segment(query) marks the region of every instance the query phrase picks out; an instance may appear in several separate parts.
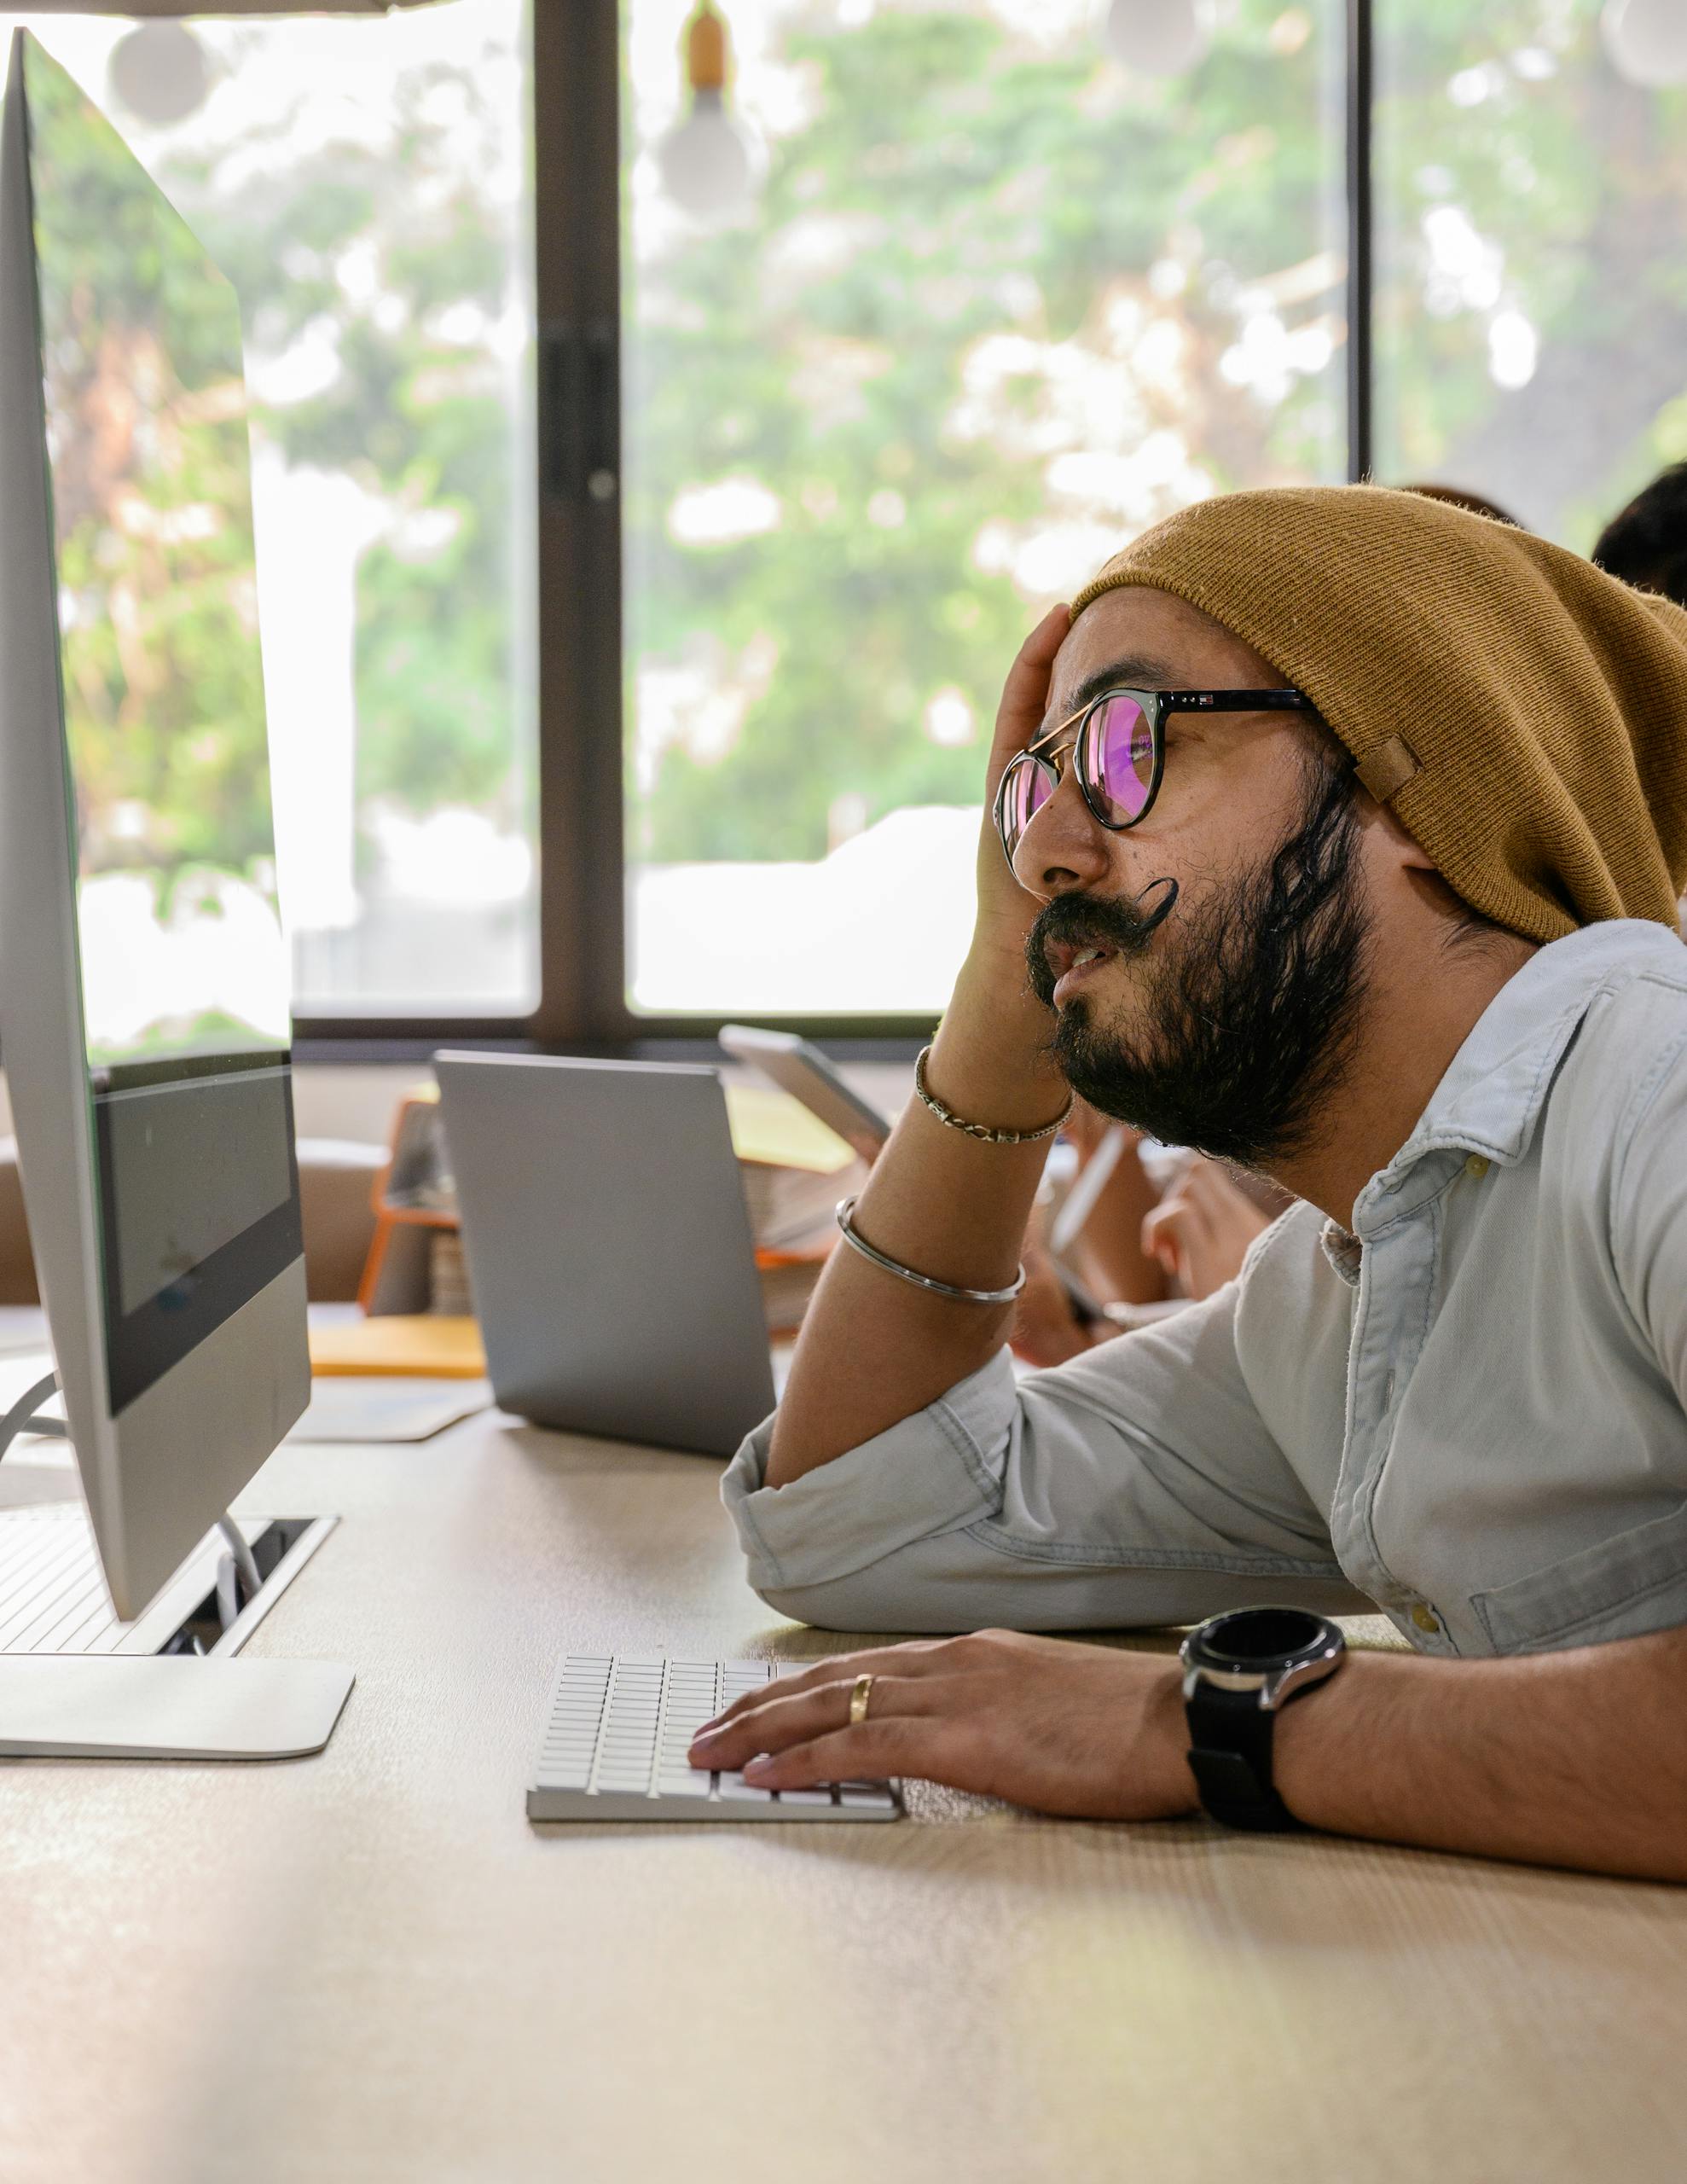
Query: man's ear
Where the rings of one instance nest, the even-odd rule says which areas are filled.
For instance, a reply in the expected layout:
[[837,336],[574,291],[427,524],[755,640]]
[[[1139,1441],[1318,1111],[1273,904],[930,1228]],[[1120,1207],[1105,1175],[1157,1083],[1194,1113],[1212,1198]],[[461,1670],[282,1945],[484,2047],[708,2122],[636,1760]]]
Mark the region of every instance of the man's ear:
[[1389,858],[1401,870],[1432,873],[1440,877],[1438,865],[1388,806],[1377,799],[1361,786],[1357,792],[1360,825]]

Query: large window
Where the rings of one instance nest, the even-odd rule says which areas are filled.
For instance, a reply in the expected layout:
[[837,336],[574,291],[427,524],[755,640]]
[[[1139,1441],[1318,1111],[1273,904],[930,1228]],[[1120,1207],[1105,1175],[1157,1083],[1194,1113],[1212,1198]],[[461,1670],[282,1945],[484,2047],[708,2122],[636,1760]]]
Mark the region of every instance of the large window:
[[1481,9],[1449,9],[1423,0],[1377,0],[1375,144],[1377,189],[1376,470],[1389,482],[1441,479],[1485,492],[1531,528],[1586,551],[1609,516],[1667,462],[1687,456],[1687,89],[1646,88],[1624,70],[1648,74],[1647,28],[1667,31],[1668,9],[1602,8],[1598,0],[1516,0]]
[[666,189],[657,148],[679,117],[678,47],[689,0],[634,0],[629,11],[625,333],[628,996],[635,1011],[811,1014],[936,1011],[944,1002],[969,932],[983,756],[1002,671],[1030,622],[1145,524],[1215,490],[1345,473],[1341,16],[1330,1],[1239,0],[1205,60],[1174,78],[1133,71],[1107,50],[1091,0],[739,1],[728,10],[737,57],[734,117],[752,142],[757,186],[735,216],[691,217]]
[[1669,9],[1627,0],[718,0],[732,52],[725,111],[747,149],[748,191],[706,215],[675,194],[687,0],[449,0],[376,19],[197,20],[137,72],[134,26],[111,19],[43,18],[38,32],[118,122],[236,282],[258,415],[257,527],[284,905],[293,924],[295,1002],[308,1033],[506,1033],[572,1045],[699,1033],[728,1015],[910,1033],[942,1006],[968,933],[983,758],[1002,671],[1034,616],[1149,522],[1199,496],[1261,482],[1371,475],[1475,489],[1574,549],[1687,440],[1687,67]]

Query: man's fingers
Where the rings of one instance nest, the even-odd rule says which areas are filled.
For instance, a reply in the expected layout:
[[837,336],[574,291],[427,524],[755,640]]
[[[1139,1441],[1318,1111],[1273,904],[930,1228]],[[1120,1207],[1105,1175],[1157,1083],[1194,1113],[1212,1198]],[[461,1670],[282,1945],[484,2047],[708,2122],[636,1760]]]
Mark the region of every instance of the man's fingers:
[[[854,1679],[793,1693],[768,1696],[748,1711],[699,1734],[690,1746],[696,1764],[730,1769],[760,1754],[780,1752],[848,1726]],[[941,1685],[919,1676],[875,1675],[868,1704],[884,1715],[904,1717],[940,1711],[942,1702]]]
[[1025,637],[1005,678],[1002,710],[1033,705],[1040,710],[1046,701],[1048,676],[1052,664],[1070,626],[1070,609],[1063,603],[1051,608]]
[[1180,1205],[1168,1199],[1150,1211],[1143,1218],[1140,1233],[1142,1247],[1146,1255],[1165,1260],[1168,1257],[1175,1255],[1179,1242]]
[[777,1676],[770,1684],[744,1693],[721,1711],[709,1726],[718,1727],[766,1704],[774,1693],[786,1697],[843,1682],[847,1689],[861,1673],[906,1676],[920,1673],[927,1665],[926,1658],[950,1641],[939,1640],[907,1641],[900,1646],[872,1648],[827,1658],[794,1675]]
[[745,1766],[745,1780],[768,1789],[795,1789],[840,1781],[884,1780],[896,1775],[936,1780],[962,1788],[974,1786],[978,1774],[979,1742],[977,1729],[948,1716],[901,1716],[824,1734]]
[[1053,660],[1070,627],[1070,610],[1063,605],[1052,608],[1025,639],[1007,673],[997,717],[991,772],[995,776],[1013,751],[1022,747],[1041,723],[1047,702],[1050,673]]

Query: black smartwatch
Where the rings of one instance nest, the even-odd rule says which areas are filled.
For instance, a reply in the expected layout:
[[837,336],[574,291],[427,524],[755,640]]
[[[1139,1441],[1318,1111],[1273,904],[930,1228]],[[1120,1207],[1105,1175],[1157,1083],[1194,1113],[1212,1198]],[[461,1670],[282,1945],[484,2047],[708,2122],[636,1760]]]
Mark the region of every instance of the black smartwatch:
[[1259,1832],[1285,1832],[1303,1827],[1277,1794],[1272,1778],[1272,1735],[1277,1711],[1335,1674],[1345,1654],[1345,1641],[1340,1629],[1328,1618],[1300,1608],[1254,1607],[1213,1617],[1190,1633],[1180,1649],[1185,1669],[1183,1692],[1191,1744],[1188,1757],[1206,1813],[1228,1826]]

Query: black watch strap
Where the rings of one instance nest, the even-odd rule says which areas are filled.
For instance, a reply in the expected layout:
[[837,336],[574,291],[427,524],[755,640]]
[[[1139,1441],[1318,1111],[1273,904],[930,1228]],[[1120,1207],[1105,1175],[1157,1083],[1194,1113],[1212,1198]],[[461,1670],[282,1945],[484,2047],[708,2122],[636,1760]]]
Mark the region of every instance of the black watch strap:
[[1258,1690],[1226,1689],[1202,1681],[1185,1705],[1191,1740],[1188,1758],[1206,1812],[1227,1826],[1257,1832],[1300,1832],[1305,1826],[1287,1808],[1273,1786],[1272,1744],[1276,1713],[1260,1707]]

